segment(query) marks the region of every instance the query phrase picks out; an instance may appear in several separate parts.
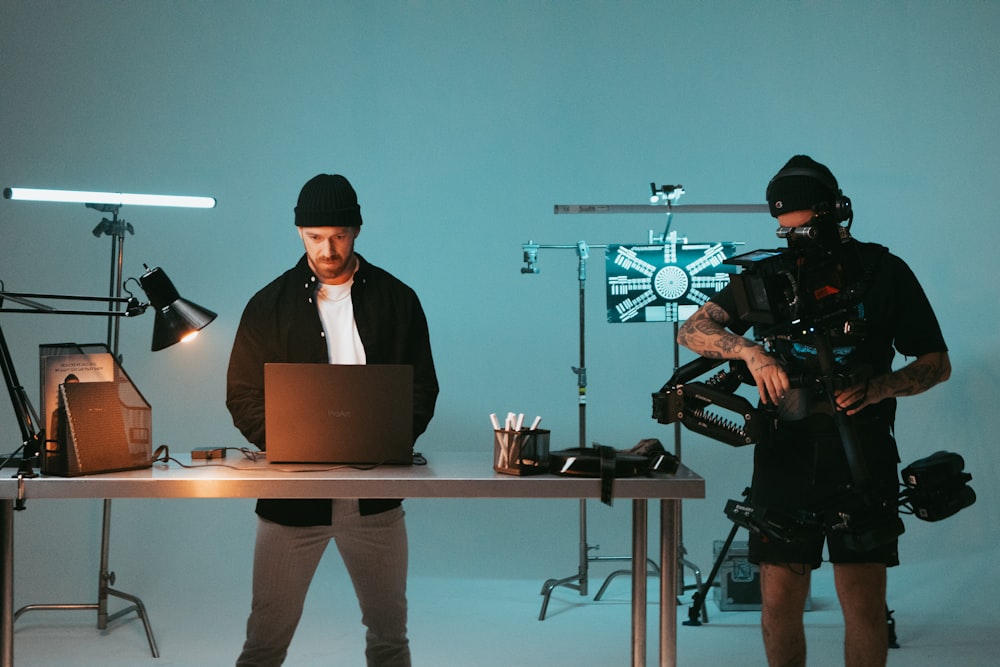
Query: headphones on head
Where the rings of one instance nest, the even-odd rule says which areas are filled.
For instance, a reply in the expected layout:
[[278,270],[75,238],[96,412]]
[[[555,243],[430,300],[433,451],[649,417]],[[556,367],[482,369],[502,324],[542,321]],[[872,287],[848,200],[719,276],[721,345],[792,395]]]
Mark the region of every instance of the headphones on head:
[[766,197],[769,202],[772,198],[772,186],[778,181],[785,178],[797,176],[804,176],[820,182],[829,190],[838,193],[831,202],[823,202],[813,206],[813,210],[819,215],[832,214],[837,223],[853,219],[853,211],[851,201],[848,197],[844,196],[837,184],[829,175],[818,170],[805,167],[790,167],[781,170],[770,181],[766,189]]

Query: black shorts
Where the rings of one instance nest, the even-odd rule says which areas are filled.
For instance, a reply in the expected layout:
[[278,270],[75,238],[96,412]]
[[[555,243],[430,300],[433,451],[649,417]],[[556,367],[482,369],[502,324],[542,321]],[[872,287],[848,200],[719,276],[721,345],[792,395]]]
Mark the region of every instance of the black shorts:
[[[899,488],[897,468],[899,458],[889,424],[876,421],[856,425],[859,447],[871,483],[863,496],[857,491],[839,431],[831,417],[819,415],[795,422],[781,422],[772,442],[758,444],[755,449],[753,478],[750,500],[755,516],[768,526],[764,533],[751,532],[748,559],[753,563],[783,563],[806,564],[815,569],[822,564],[824,543],[831,563],[880,563],[890,566],[898,565],[898,534],[902,532],[896,501]],[[840,516],[845,513],[851,517],[845,527]]]

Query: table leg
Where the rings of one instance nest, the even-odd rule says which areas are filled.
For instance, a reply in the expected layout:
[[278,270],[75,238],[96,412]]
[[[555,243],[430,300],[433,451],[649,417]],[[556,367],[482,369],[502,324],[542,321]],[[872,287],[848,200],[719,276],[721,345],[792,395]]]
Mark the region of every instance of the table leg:
[[677,627],[677,606],[676,602],[678,569],[679,519],[681,501],[677,499],[662,499],[660,503],[660,564],[661,568],[660,585],[660,659],[659,663],[661,667],[676,667],[677,661],[676,631]]
[[13,600],[14,529],[13,522],[13,499],[1,499],[0,504],[0,548],[2,552],[0,556],[0,667],[13,667],[13,625],[14,621]]
[[[646,667],[646,638],[647,630],[646,617],[647,595],[647,544],[648,530],[647,525],[648,503],[646,499],[633,499],[632,552],[632,667]],[[666,577],[664,572],[660,578]]]

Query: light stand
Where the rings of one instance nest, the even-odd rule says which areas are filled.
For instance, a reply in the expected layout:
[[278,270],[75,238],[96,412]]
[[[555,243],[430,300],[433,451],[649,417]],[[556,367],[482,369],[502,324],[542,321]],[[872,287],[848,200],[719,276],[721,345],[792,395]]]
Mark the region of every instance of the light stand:
[[[4,198],[18,200],[84,203],[89,208],[112,214],[111,220],[106,218],[93,230],[94,236],[108,235],[112,239],[109,293],[107,298],[32,294],[0,293],[0,306],[4,296],[26,308],[0,308],[0,312],[29,312],[55,314],[104,316],[108,318],[108,348],[119,362],[119,317],[137,315],[151,305],[157,310],[152,350],[158,350],[180,340],[180,336],[167,340],[187,327],[192,333],[200,330],[215,318],[216,314],[182,300],[167,277],[157,268],[149,270],[138,280],[151,299],[149,304],[140,304],[133,298],[122,298],[125,232],[134,233],[132,226],[117,216],[122,204],[210,208],[215,206],[214,198],[11,188],[4,188]],[[114,620],[135,611],[142,621],[153,657],[160,657],[143,603],[138,597],[110,588],[115,582],[115,574],[109,570],[110,520],[111,500],[104,498],[97,602],[88,604],[40,604],[24,606],[14,614],[14,620],[30,610],[97,610],[97,628],[103,630]],[[23,389],[19,383],[0,327],[0,342],[5,380],[21,424],[23,447],[38,442],[37,433],[32,433],[30,414],[37,422]],[[60,310],[41,304],[35,300],[44,298],[105,302],[108,312]],[[114,596],[132,603],[129,607],[108,615],[108,596]],[[22,451],[21,470],[26,464],[30,472],[30,451]],[[2,537],[13,547],[13,526],[3,526],[11,533]],[[23,500],[19,499],[17,509],[24,509]],[[13,655],[6,655],[7,664],[12,663]],[[126,310],[117,310],[124,302]],[[2,582],[6,586],[12,586],[12,582]],[[19,470],[18,477],[27,475]],[[5,616],[11,610],[3,609]]]
[[[666,185],[658,187],[651,183],[651,205],[554,205],[554,214],[651,214],[666,214],[666,227],[661,241],[668,237],[672,213],[679,211],[693,213],[769,213],[768,205],[678,205],[674,203],[684,192],[682,185]],[[597,246],[581,241],[574,245],[540,245],[531,241],[523,245],[525,267],[520,272],[528,274],[538,273],[537,256],[539,248],[576,249],[579,259],[578,279],[579,283],[579,314],[580,366],[572,369],[577,374],[580,399],[579,432],[579,448],[586,448],[586,418],[585,311],[586,261],[589,255],[588,247],[606,248],[607,245]],[[538,620],[544,620],[552,591],[561,585],[578,590],[582,597],[588,594],[589,561],[628,560],[632,557],[611,557],[590,556],[591,547],[587,540],[587,509],[585,499],[580,500],[578,572],[565,578],[546,580],[542,588],[543,601]],[[701,588],[700,569],[684,557],[687,552],[683,544],[682,510],[678,509],[676,518],[679,591]],[[676,423],[674,431],[674,455],[681,458],[681,425]],[[679,366],[678,324],[674,321],[674,372]],[[697,582],[692,586],[684,586],[683,567],[691,568]],[[623,570],[609,574],[595,599],[600,599],[612,578],[631,571]],[[650,232],[650,243],[655,241]]]
[[[585,241],[581,241],[574,245],[543,246],[529,242],[525,249],[525,257],[528,267],[522,269],[522,273],[533,273],[538,271],[535,265],[538,248],[571,248],[576,250],[578,258],[579,308],[579,366],[571,368],[577,378],[579,410],[579,419],[578,424],[579,436],[578,447],[586,448],[586,397],[587,379],[585,357],[585,306],[586,284],[586,263],[589,256],[589,248]],[[545,582],[542,589],[543,601],[538,620],[544,620],[552,591],[557,587],[564,586],[578,590],[581,596],[588,595],[588,566],[591,559],[589,555],[590,546],[587,541],[587,508],[585,499],[579,499],[579,565],[577,574],[559,579],[550,579]]]
[[[587,272],[586,267],[590,248],[607,248],[607,245],[589,245],[583,240],[574,245],[541,245],[530,242],[524,246],[524,260],[528,266],[522,268],[522,273],[537,273],[537,253],[539,249],[576,249],[578,258],[579,308],[579,366],[571,369],[577,377],[579,404],[579,437],[578,446],[582,449],[587,447],[586,426],[586,392],[587,388],[585,304]],[[588,595],[590,562],[631,560],[631,556],[592,556],[589,552],[600,548],[587,543],[587,506],[585,498],[579,500],[579,521],[578,570],[576,574],[557,579],[549,579],[544,582],[541,592],[543,599],[538,620],[545,620],[548,606],[553,590],[562,586],[577,590],[582,597]],[[631,571],[617,571],[608,576],[594,599],[599,601],[612,578]],[[647,558],[654,575],[660,575],[656,563]],[[695,573],[700,585],[700,573],[695,567]]]

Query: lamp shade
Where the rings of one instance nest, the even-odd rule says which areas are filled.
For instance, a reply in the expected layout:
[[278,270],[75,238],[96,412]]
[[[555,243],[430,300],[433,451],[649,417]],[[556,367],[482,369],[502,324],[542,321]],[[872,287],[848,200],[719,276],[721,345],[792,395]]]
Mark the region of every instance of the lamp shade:
[[149,270],[140,277],[139,282],[155,312],[151,351],[158,351],[170,346],[205,327],[216,318],[217,314],[181,298],[173,284],[163,271],[158,267]]

